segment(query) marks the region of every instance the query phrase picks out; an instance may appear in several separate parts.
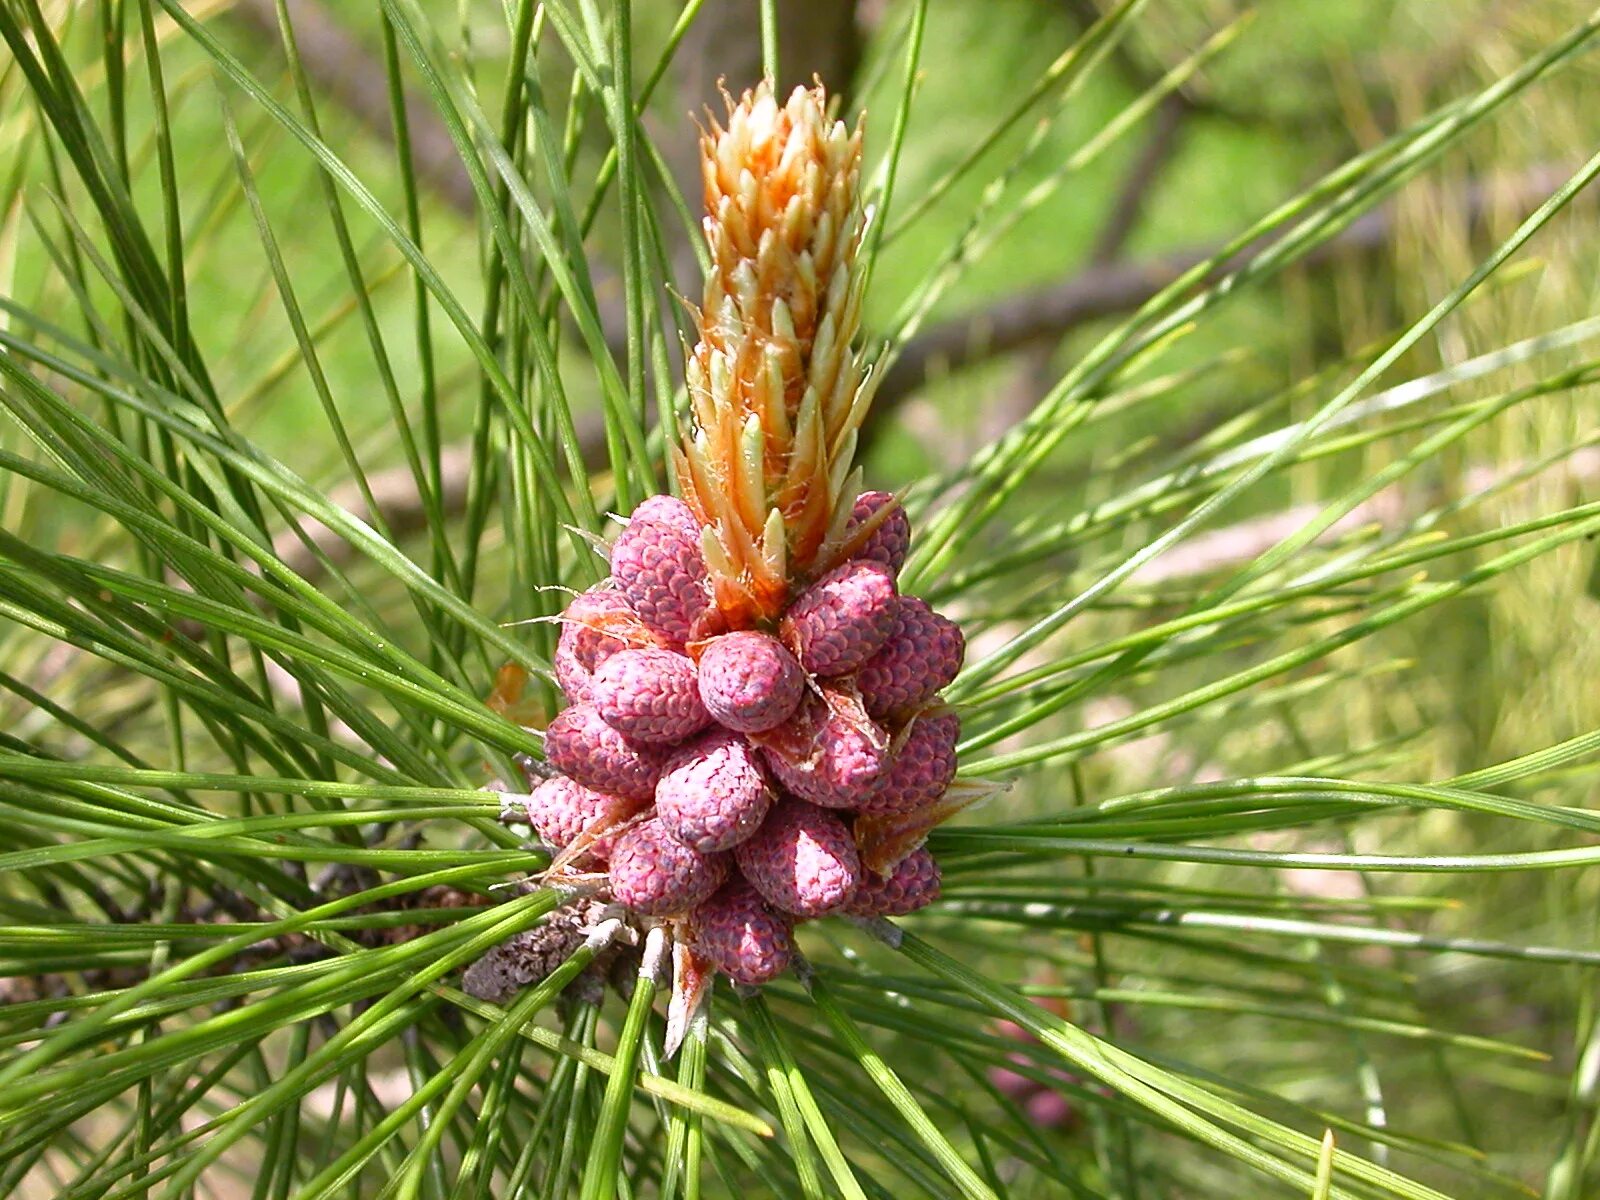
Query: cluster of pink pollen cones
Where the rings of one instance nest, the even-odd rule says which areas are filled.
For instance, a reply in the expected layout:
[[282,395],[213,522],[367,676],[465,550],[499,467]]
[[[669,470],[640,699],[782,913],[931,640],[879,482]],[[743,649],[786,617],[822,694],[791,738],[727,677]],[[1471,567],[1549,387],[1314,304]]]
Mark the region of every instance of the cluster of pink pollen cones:
[[960,669],[965,641],[956,625],[896,588],[896,576],[909,544],[909,525],[896,499],[871,491],[857,497],[838,561],[805,584],[769,627],[728,630],[712,599],[695,516],[684,502],[662,495],[643,502],[609,548],[611,575],[572,600],[563,614],[554,671],[567,704],[545,730],[545,762],[529,766],[531,791],[512,800],[546,845],[557,853],[543,881],[607,901],[630,928],[664,927],[674,948],[674,998],[691,1013],[716,971],[746,987],[767,983],[795,963],[794,925],[828,915],[870,919],[909,914],[939,897],[940,869],[923,843],[929,831],[982,792],[953,785],[960,721],[938,695]]
[[615,927],[643,934],[658,951],[670,939],[675,970],[667,1042],[674,1047],[716,973],[753,988],[800,964],[792,934],[797,923],[836,915],[876,924],[915,911],[939,897],[941,871],[924,843],[930,830],[991,789],[954,781],[960,716],[940,698],[963,664],[964,636],[955,624],[897,586],[912,541],[908,518],[896,496],[863,489],[852,459],[875,381],[856,343],[868,270],[862,256],[867,217],[859,198],[861,131],[831,117],[823,87],[797,88],[781,103],[765,83],[728,104],[725,124],[709,117],[701,139],[704,233],[712,265],[695,319],[699,338],[686,359],[687,413],[670,461],[682,497],[654,495],[637,506],[608,546],[608,578],[573,598],[563,614],[553,673],[567,703],[544,730],[544,762],[530,765],[530,793],[512,800],[555,856],[544,880],[606,901]]

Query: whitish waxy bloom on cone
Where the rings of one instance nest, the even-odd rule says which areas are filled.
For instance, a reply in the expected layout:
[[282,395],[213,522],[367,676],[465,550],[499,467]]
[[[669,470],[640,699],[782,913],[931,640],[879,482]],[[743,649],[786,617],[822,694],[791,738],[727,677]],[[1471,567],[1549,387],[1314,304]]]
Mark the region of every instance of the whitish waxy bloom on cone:
[[665,750],[632,741],[606,723],[595,708],[586,704],[578,704],[565,709],[552,720],[545,733],[545,752],[547,761],[564,774],[593,789],[635,800],[651,800],[665,760]]
[[698,316],[698,339],[686,365],[692,424],[678,466],[686,498],[711,531],[709,561],[717,600],[732,628],[746,628],[783,610],[792,579],[805,573],[831,533],[842,534],[855,491],[849,474],[859,426],[871,398],[853,344],[860,322],[864,271],[857,257],[865,221],[858,197],[861,134],[827,118],[823,89],[796,89],[781,105],[764,84],[730,106],[725,126],[713,121],[701,142],[705,212],[703,230],[713,263]]
[[[542,842],[553,849],[565,849],[583,834],[623,823],[640,811],[641,803],[593,790],[562,775],[542,781],[526,798],[525,805],[530,823]],[[614,838],[602,835],[589,847],[579,865],[588,860],[604,863],[608,857]]]
[[754,986],[769,982],[787,969],[792,959],[793,947],[789,921],[766,904],[759,893],[743,878],[734,878],[695,911],[693,915],[695,946],[719,970],[737,983]]
[[650,819],[630,829],[618,839],[610,855],[610,884],[614,898],[634,911],[647,916],[665,916],[685,913],[708,898],[727,878],[728,863],[725,855],[707,855],[683,845],[671,837],[658,819]]
[[683,643],[698,635],[711,604],[706,568],[698,543],[680,528],[658,521],[635,521],[620,533],[612,545],[610,557],[612,576],[636,616],[652,631],[671,642]]
[[807,671],[826,678],[854,672],[881,650],[891,631],[897,609],[895,582],[885,567],[875,562],[854,561],[830,571],[800,595],[786,613],[781,624],[784,638],[796,647],[798,657]]
[[749,838],[760,824],[772,802],[773,796],[762,771],[757,752],[741,735],[729,730],[715,730],[679,749],[669,761],[655,792],[658,818],[675,839],[702,852],[726,850]]
[[632,649],[619,652],[608,658],[593,675],[591,692],[593,705],[607,724],[636,741],[672,746],[701,730],[710,722],[710,716],[701,700],[694,662],[682,654],[661,649]]
[[941,886],[941,871],[931,853],[925,847],[917,849],[905,858],[885,876],[866,871],[858,889],[843,911],[855,916],[894,916],[905,915],[924,907],[939,897]]
[[857,671],[856,683],[868,712],[877,717],[923,706],[952,681],[961,668],[966,642],[958,625],[932,610],[921,598],[898,596],[889,633],[881,649]]
[[746,880],[776,909],[801,917],[818,917],[839,908],[850,900],[862,878],[863,868],[849,830],[836,815],[799,800],[784,798],[774,808],[755,834],[732,851]]
[[725,727],[747,733],[765,732],[783,723],[795,712],[805,692],[805,675],[796,657],[775,638],[755,631],[738,631],[713,639],[700,654],[698,679],[701,699],[713,718]]

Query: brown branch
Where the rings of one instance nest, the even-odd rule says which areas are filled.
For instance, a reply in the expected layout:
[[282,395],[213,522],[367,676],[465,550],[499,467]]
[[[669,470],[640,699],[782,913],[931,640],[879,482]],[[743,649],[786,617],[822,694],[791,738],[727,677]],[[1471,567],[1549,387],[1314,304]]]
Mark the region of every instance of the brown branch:
[[[1185,272],[1213,257],[1220,248],[1208,245],[1148,261],[1090,266],[1064,282],[1020,293],[982,312],[950,319],[912,340],[884,379],[876,402],[881,412],[920,384],[934,366],[948,371],[1047,339],[1056,340],[1083,324],[1136,309]],[[1469,225],[1479,229],[1493,211],[1531,210],[1570,176],[1568,169],[1550,166],[1533,169],[1511,183],[1476,181],[1464,186],[1458,207]],[[1372,256],[1386,250],[1394,232],[1396,212],[1392,202],[1365,213],[1340,233],[1298,260],[1303,268],[1319,269],[1353,257]],[[1206,282],[1246,265],[1274,243],[1266,238],[1225,262]]]
[[1156,180],[1170,163],[1179,143],[1178,134],[1191,107],[1176,94],[1167,96],[1156,108],[1152,128],[1111,203],[1107,219],[1089,255],[1089,262],[1104,265],[1119,259],[1128,240],[1136,229]]
[[[1323,511],[1321,504],[1307,503],[1199,534],[1132,573],[1130,584],[1149,587],[1189,579],[1248,564],[1316,519]],[[1525,462],[1498,465],[1482,464],[1461,472],[1454,490],[1464,496],[1553,477],[1565,477],[1581,491],[1600,479],[1600,449],[1586,448],[1540,470]],[[1372,525],[1391,532],[1404,527],[1417,511],[1419,502],[1435,504],[1439,498],[1426,490],[1419,496],[1392,487],[1355,506],[1331,525],[1319,541],[1325,544],[1335,542],[1341,537]]]

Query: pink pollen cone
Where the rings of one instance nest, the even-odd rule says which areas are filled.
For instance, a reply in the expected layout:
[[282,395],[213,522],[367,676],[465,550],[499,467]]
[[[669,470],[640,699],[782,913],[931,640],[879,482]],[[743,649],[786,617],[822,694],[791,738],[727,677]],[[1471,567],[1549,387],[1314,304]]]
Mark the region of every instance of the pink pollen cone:
[[766,983],[781,974],[790,964],[793,951],[791,930],[788,920],[767,906],[758,892],[744,879],[736,877],[693,912],[696,947],[721,971],[737,983],[754,986]]
[[651,800],[664,763],[665,754],[661,749],[633,742],[607,724],[592,706],[580,704],[565,709],[555,717],[545,731],[545,752],[547,761],[558,770],[590,788],[634,800]]
[[664,649],[629,649],[610,656],[594,674],[592,687],[593,705],[608,725],[636,741],[664,745],[677,744],[705,727],[711,718],[701,701],[694,663],[686,656]]
[[[562,775],[542,781],[526,798],[525,803],[530,822],[542,842],[553,849],[562,850],[593,828],[620,824],[639,812],[639,803],[592,790]],[[605,862],[615,839],[612,834],[597,839],[585,853],[583,861]]]
[[612,545],[610,560],[613,577],[635,613],[648,628],[670,641],[681,644],[694,637],[712,604],[706,570],[697,541],[675,526],[655,521],[635,521],[620,533]]
[[652,819],[633,827],[620,837],[611,852],[609,873],[612,895],[619,903],[644,916],[664,916],[684,913],[709,897],[727,878],[728,864],[725,856],[709,856],[684,846],[671,837],[658,820]]
[[776,805],[756,833],[732,851],[744,876],[769,904],[798,917],[816,917],[837,909],[850,900],[862,878],[863,870],[848,827],[834,814],[793,798],[785,798]]
[[752,733],[770,730],[788,720],[799,704],[805,689],[804,673],[798,661],[777,639],[757,631],[742,631],[725,634],[710,641],[701,653],[698,672],[700,698],[716,722],[740,732]]
[[920,598],[902,596],[897,601],[889,635],[880,651],[860,667],[855,678],[867,711],[876,717],[923,706],[952,681],[960,670],[965,650],[965,639],[957,625],[934,611]]
[[857,702],[844,693],[829,693],[827,698],[808,697],[796,718],[788,725],[760,738],[766,763],[781,784],[796,795],[828,808],[854,809],[872,794],[874,787],[890,764],[885,733],[867,718]]
[[893,576],[877,562],[850,561],[823,576],[797,597],[782,620],[784,640],[798,647],[798,656],[805,669],[819,676],[834,676],[852,673],[880,650],[889,634],[894,614],[896,597]]
[[960,720],[953,712],[943,711],[918,717],[888,768],[876,781],[869,793],[861,797],[857,805],[859,811],[876,814],[913,812],[936,801],[948,788],[957,768],[956,747],[960,731]]
[[772,804],[773,795],[762,772],[756,750],[741,736],[729,730],[714,730],[679,749],[668,762],[655,793],[658,818],[673,837],[687,846],[707,853],[733,848],[754,833]]
[[869,491],[861,494],[854,501],[851,518],[846,530],[846,540],[873,515],[886,506],[892,505],[894,510],[885,517],[852,556],[855,560],[879,561],[892,575],[897,575],[908,554],[910,542],[910,525],[903,508],[891,493],[880,491]]
[[630,523],[651,521],[671,526],[698,542],[701,528],[691,509],[683,500],[663,494],[648,497],[635,508],[629,519]]
[[632,629],[637,638],[652,640],[619,591],[597,586],[573,598],[561,615],[561,629],[554,657],[554,667],[558,682],[569,700],[577,704],[589,700],[593,671],[611,655],[627,647],[631,642],[622,635]]
[[867,872],[855,895],[842,911],[857,916],[901,916],[915,911],[939,899],[941,884],[940,870],[931,853],[924,847],[916,850],[900,862],[887,877]]

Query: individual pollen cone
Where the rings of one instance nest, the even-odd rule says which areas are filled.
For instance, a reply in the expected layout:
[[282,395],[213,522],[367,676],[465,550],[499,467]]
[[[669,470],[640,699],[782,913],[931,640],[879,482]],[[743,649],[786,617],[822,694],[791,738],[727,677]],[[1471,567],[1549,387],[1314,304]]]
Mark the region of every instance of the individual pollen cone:
[[684,495],[707,528],[702,540],[716,602],[730,628],[744,628],[777,617],[788,601],[791,581],[807,578],[827,546],[840,544],[856,493],[849,471],[871,390],[852,344],[859,329],[864,272],[858,258],[865,221],[858,195],[862,133],[827,117],[824,88],[797,88],[781,106],[765,82],[728,107],[726,127],[713,120],[701,140],[706,236],[712,263],[697,321],[699,338],[686,363],[691,422],[677,463]]

